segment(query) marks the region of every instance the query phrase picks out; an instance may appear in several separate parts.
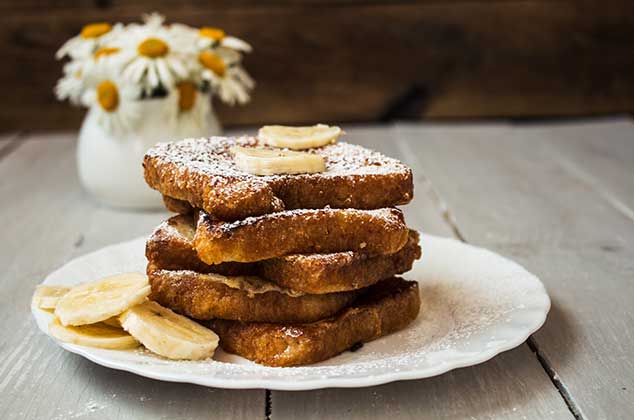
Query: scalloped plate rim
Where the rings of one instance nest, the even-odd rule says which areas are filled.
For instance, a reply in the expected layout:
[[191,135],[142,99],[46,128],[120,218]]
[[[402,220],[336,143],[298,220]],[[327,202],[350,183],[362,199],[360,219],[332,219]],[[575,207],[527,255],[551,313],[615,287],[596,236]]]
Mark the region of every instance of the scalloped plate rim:
[[[551,302],[543,283],[535,276],[516,263],[489,250],[459,241],[453,238],[425,234],[422,236],[435,240],[450,241],[468,248],[486,251],[522,268],[540,287],[534,292],[541,294],[539,304],[531,307],[531,311],[539,314],[532,319],[529,327],[518,329],[513,339],[499,340],[496,345],[468,356],[450,358],[435,366],[404,371],[395,371],[363,377],[342,377],[302,380],[292,377],[285,379],[230,379],[211,376],[200,377],[188,373],[178,374],[166,373],[158,374],[150,370],[141,368],[136,364],[97,355],[92,348],[57,341],[48,334],[46,320],[48,313],[35,307],[31,307],[37,326],[54,342],[64,349],[105,367],[129,372],[145,377],[169,382],[188,383],[211,387],[230,389],[267,389],[285,391],[295,391],[328,388],[351,388],[375,386],[396,381],[421,379],[437,376],[453,370],[486,362],[501,353],[519,346],[544,324],[551,306]],[[109,245],[74,259],[49,274],[41,284],[47,284],[50,278],[87,258],[121,248],[145,239],[145,237],[139,237],[131,240]],[[262,369],[286,369],[261,366]],[[390,339],[389,335],[382,339]]]

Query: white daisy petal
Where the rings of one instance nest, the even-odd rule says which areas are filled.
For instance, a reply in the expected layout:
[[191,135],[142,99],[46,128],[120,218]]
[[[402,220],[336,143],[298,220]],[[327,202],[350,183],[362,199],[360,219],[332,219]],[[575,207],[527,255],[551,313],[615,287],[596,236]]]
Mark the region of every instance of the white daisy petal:
[[154,12],[148,14],[144,14],[142,17],[147,27],[157,28],[162,26],[165,20],[165,17],[158,13]]
[[186,78],[188,74],[187,70],[185,66],[181,60],[170,57],[169,56],[166,60],[168,63],[170,68],[176,73],[178,77],[182,78]]
[[203,50],[208,49],[216,42],[211,39],[204,37],[198,37],[195,42],[196,42],[196,46],[199,50]]
[[123,73],[123,76],[128,78],[135,83],[139,83],[143,76],[146,70],[145,64],[142,60],[138,60],[130,63],[125,69]]
[[252,88],[256,85],[254,81],[246,71],[241,67],[232,68],[237,80],[239,80],[243,85],[249,89],[254,89]]
[[249,98],[249,96],[244,87],[239,83],[234,80],[231,80],[230,85],[233,92],[233,95],[238,103],[242,104],[247,102]]
[[242,55],[238,52],[232,49],[224,47],[220,47],[212,51],[222,58],[223,61],[229,66],[240,61],[242,59]]
[[247,52],[251,52],[252,48],[249,44],[242,40],[238,38],[230,36],[227,36],[222,39],[221,44],[224,47],[230,48],[241,51]]
[[161,81],[165,88],[171,88],[174,83],[172,75],[171,75],[167,65],[166,60],[162,59],[155,59],[156,68],[157,72]]
[[149,86],[153,88],[158,86],[159,84],[159,78],[156,71],[156,67],[154,64],[150,64],[147,68],[147,78]]

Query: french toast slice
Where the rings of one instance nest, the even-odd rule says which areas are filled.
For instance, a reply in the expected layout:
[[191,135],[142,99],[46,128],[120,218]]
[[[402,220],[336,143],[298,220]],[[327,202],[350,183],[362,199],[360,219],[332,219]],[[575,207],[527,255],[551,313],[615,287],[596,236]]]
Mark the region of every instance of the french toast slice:
[[317,295],[307,294],[280,287],[257,277],[249,276],[228,277],[212,273],[204,274],[188,270],[161,270],[149,264],[147,272],[151,288],[150,299],[177,312],[198,320],[208,320],[214,318],[245,321],[272,322],[313,322],[333,315],[351,303],[357,295],[358,291],[352,291]]
[[419,236],[416,231],[410,229],[406,245],[394,254],[373,256],[360,252],[343,252],[323,254],[297,254],[274,258],[254,263],[243,263],[227,262],[215,265],[208,265],[200,260],[193,246],[193,240],[196,227],[194,216],[181,214],[168,219],[158,226],[147,241],[146,256],[150,264],[158,268],[169,270],[190,270],[202,273],[218,273],[226,275],[255,275],[284,287],[294,290],[312,294],[332,293],[363,288],[379,281],[410,270],[413,262],[421,257],[421,250],[418,244]]
[[156,268],[166,270],[189,270],[202,273],[215,273],[229,276],[250,275],[257,275],[255,264],[247,263],[228,262],[212,265],[208,265],[201,261],[194,247],[193,242],[196,229],[196,223],[197,215],[191,214],[179,214],[164,221],[155,229],[147,240],[145,253],[150,265]]
[[416,318],[420,309],[420,296],[417,282],[403,280],[399,278],[392,278],[380,282],[364,290],[362,295],[350,306],[333,317],[312,323],[266,323],[214,320],[204,323],[220,337],[220,345],[225,351],[236,354],[260,364],[281,367],[313,364],[325,360],[351,348],[356,344],[371,341],[404,328]]
[[230,261],[241,262],[254,262],[291,254],[304,253],[324,253],[348,251],[360,251],[373,255],[388,255],[398,251],[407,243],[408,231],[402,212],[395,208],[386,208],[374,210],[340,209],[325,208],[308,210],[301,209],[284,211],[245,219],[233,222],[222,222],[204,212],[200,212],[194,239],[194,246],[201,260],[208,264],[217,264]]
[[418,232],[410,230],[406,245],[394,254],[372,256],[368,254],[353,251],[324,254],[295,254],[263,261],[258,264],[258,273],[260,277],[265,278],[281,286],[305,292],[318,294],[360,289],[376,283],[381,280],[409,271],[412,267],[414,261],[421,257],[421,248],[418,244],[419,238]]
[[257,176],[238,169],[229,150],[234,146],[255,147],[260,146],[256,137],[244,136],[239,138],[216,137],[184,140],[176,142],[158,144],[148,151],[143,162],[145,179],[149,186],[171,198],[188,202],[192,207],[201,209],[221,220],[232,221],[289,209],[342,208],[374,209],[409,203],[413,196],[413,182],[411,169],[397,160],[357,145],[341,142],[304,151],[324,156],[326,172],[308,174]]

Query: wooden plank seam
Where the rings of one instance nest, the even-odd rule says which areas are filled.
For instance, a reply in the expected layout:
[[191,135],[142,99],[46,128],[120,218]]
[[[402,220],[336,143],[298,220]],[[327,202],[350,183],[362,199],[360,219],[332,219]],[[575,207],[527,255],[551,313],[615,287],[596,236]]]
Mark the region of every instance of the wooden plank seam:
[[[560,378],[556,371],[539,350],[539,346],[532,334],[527,340],[526,343],[533,353],[549,378],[554,387],[555,387],[573,416],[579,420],[586,420],[575,403],[567,388]],[[447,203],[433,186],[425,175],[425,178],[429,184],[428,187],[431,194],[433,203],[443,218],[450,227],[456,238],[465,243],[470,244],[461,231],[456,220]]]
[[272,397],[271,390],[267,389],[265,391],[265,420],[271,420],[272,410]]

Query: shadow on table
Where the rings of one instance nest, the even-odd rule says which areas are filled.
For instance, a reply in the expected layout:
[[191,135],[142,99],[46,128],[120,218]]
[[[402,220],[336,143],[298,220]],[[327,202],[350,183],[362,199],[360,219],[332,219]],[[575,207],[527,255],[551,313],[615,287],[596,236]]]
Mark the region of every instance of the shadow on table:
[[[557,373],[553,363],[549,360],[548,353],[555,354],[559,361],[564,361],[570,365],[575,365],[574,361],[577,355],[575,351],[578,347],[580,343],[580,326],[576,324],[575,320],[556,299],[551,296],[551,307],[545,324],[531,338],[531,346],[539,355],[543,359],[542,362]],[[544,344],[548,342],[548,352],[545,351]]]

